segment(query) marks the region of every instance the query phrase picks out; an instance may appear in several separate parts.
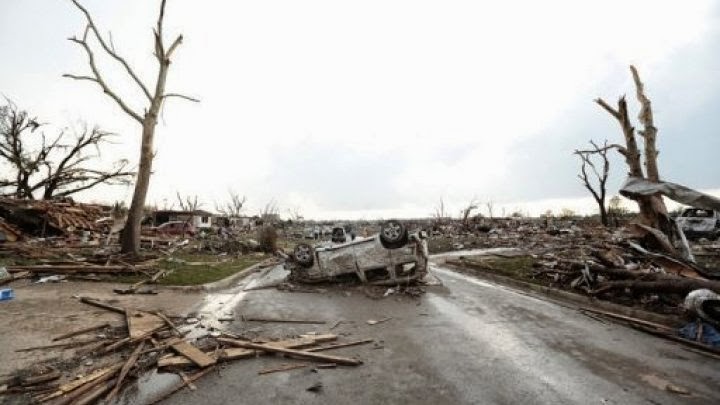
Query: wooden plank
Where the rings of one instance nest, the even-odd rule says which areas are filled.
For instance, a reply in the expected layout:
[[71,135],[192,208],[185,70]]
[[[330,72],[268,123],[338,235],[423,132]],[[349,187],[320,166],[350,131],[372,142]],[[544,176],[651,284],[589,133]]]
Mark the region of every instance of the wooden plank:
[[82,378],[67,383],[60,386],[57,391],[47,396],[41,398],[39,401],[42,402],[59,397],[76,389],[84,385],[100,379],[103,381],[112,376],[123,366],[118,364],[111,366],[95,370],[86,376]]
[[[311,346],[318,343],[332,341],[337,339],[337,335],[328,334],[324,335],[303,335],[299,338],[273,342],[266,344],[287,348],[299,348]],[[226,361],[256,357],[260,353],[255,350],[240,348],[229,348],[221,350],[216,357],[212,351],[205,354],[220,361]],[[183,356],[169,356],[159,359],[158,364],[158,368],[177,367],[186,367],[195,363]],[[217,338],[220,342],[234,346],[237,339]]]
[[135,339],[152,334],[155,331],[165,326],[166,324],[164,319],[154,314],[143,311],[128,310],[127,318],[129,335],[131,339]]
[[170,319],[160,311],[155,311],[154,314],[159,317],[179,335],[182,335],[182,333]]
[[364,339],[362,340],[354,341],[324,346],[313,348],[308,349],[305,351],[314,352],[328,350],[353,346],[365,344],[374,342],[374,339]]
[[140,270],[149,268],[146,266],[135,266],[131,267],[119,265],[99,266],[101,265],[80,265],[75,264],[71,265],[39,265],[17,266],[8,266],[7,268],[8,272],[13,273],[27,271],[37,273],[50,273],[59,274],[82,273],[135,273]]
[[190,344],[187,342],[183,341],[173,344],[171,347],[180,354],[186,357],[201,368],[207,367],[216,363],[216,359],[211,357]]
[[184,372],[183,373],[182,371],[178,373],[179,375],[182,379],[185,384],[191,391],[195,391],[196,390],[196,386],[193,383]]
[[58,348],[66,348],[84,345],[86,344],[98,342],[106,339],[104,338],[93,338],[93,339],[71,342],[53,344],[41,346],[30,347],[21,349],[17,349],[16,352],[23,352],[36,350]]
[[343,357],[326,355],[312,352],[277,347],[265,344],[260,344],[249,342],[240,343],[241,347],[269,352],[274,352],[292,355],[298,357],[330,363],[336,363],[338,364],[356,366],[362,364],[362,361],[357,359]]
[[[22,387],[26,387],[40,384],[48,382],[57,379],[61,377],[61,373],[57,370],[54,370],[47,373],[39,375],[33,376],[28,377],[21,380],[18,385]],[[9,385],[14,386],[13,383]]]
[[116,383],[114,387],[106,397],[105,402],[110,402],[118,393],[122,385],[124,379],[127,374],[137,361],[139,357],[140,353],[144,347],[145,342],[143,339],[133,351],[121,369]]
[[[257,355],[257,351],[253,350],[238,348],[230,348],[226,349],[220,350],[216,356],[211,352],[206,353],[209,357],[217,359],[217,361],[227,361],[254,357]],[[184,356],[167,356],[159,359],[157,364],[159,368],[178,367],[178,368],[185,367],[196,364]]]
[[102,323],[104,324],[97,325],[67,333],[57,337],[53,338],[52,341],[56,341],[65,339],[79,335],[83,334],[100,329],[102,329],[110,326],[110,323]]
[[119,307],[115,306],[105,303],[99,301],[88,297],[80,297],[80,301],[83,303],[94,306],[111,311],[123,314],[123,316],[126,312],[124,308]]

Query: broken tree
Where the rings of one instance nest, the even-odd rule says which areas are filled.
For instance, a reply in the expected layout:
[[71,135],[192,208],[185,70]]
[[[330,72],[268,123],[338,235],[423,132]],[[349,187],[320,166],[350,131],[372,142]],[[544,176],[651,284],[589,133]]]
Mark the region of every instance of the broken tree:
[[[108,143],[113,134],[95,127],[90,130],[87,126],[76,130],[74,136],[69,135],[66,130],[62,130],[51,139],[47,138],[36,118],[32,118],[27,112],[20,109],[11,101],[7,100],[6,105],[0,106],[0,163],[7,163],[13,178],[0,178],[0,194],[11,195],[17,198],[33,199],[37,198],[50,199],[57,197],[66,197],[101,184],[128,184],[134,173],[128,170],[128,161],[123,159],[114,162],[112,168],[106,169],[93,168],[91,162],[100,156],[101,146]],[[95,153],[87,153],[94,148]]]
[[[599,208],[601,223],[605,226],[609,226],[607,211],[605,203],[606,193],[606,185],[609,173],[610,164],[607,156],[608,146],[606,140],[603,148],[599,147],[594,141],[589,141],[594,149],[584,150],[577,150],[574,152],[581,160],[581,171],[578,176],[587,190],[591,193]],[[601,157],[603,163],[602,170],[600,172],[591,158],[596,155]],[[588,167],[591,169],[597,181],[597,190],[594,186],[588,175]]]
[[[598,149],[608,149],[613,148],[623,155],[628,166],[630,177],[655,182],[660,181],[657,159],[658,152],[656,146],[657,129],[654,124],[651,102],[645,93],[643,84],[635,67],[630,65],[631,72],[636,89],[636,96],[641,105],[641,109],[638,118],[644,128],[637,133],[643,138],[645,155],[644,160],[645,169],[644,169],[634,127],[629,117],[627,102],[624,96],[620,97],[616,109],[600,98],[594,101],[613,116],[620,124],[625,140],[625,146],[613,144]],[[661,195],[628,196],[638,203],[640,214],[639,219],[642,224],[660,230],[672,240],[677,233],[673,221],[669,218],[667,209]]]
[[[126,223],[121,235],[122,252],[137,255],[140,249],[140,233],[145,201],[149,186],[154,154],[153,147],[154,137],[159,113],[165,99],[175,97],[197,102],[198,100],[181,94],[165,92],[165,86],[172,55],[182,42],[183,36],[179,35],[167,48],[163,36],[163,24],[166,0],[161,0],[159,14],[154,32],[154,55],[158,64],[158,71],[153,92],[152,93],[124,58],[117,53],[112,42],[108,43],[100,33],[89,11],[76,0],[70,0],[84,15],[87,22],[82,38],[73,37],[69,40],[81,46],[86,53],[91,71],[91,75],[83,75],[65,74],[64,77],[97,83],[104,92],[128,115],[140,124],[142,128],[141,148],[137,179],[133,196]],[[147,104],[142,115],[134,109],[109,86],[100,71],[95,60],[95,54],[88,41],[88,35],[94,36],[103,51],[122,66],[147,100]]]

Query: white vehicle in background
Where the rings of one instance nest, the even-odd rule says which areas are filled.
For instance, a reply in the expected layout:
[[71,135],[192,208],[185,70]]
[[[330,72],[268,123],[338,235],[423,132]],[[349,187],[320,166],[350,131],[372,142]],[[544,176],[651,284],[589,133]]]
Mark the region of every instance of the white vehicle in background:
[[676,218],[676,221],[689,239],[706,238],[713,240],[720,238],[720,212],[714,210],[695,208],[688,208],[683,210],[679,217]]
[[290,259],[286,263],[286,268],[291,272],[290,279],[302,282],[312,282],[327,281],[343,275],[354,274],[364,283],[375,281],[406,282],[423,277],[427,273],[428,252],[425,231],[409,233],[404,224],[396,220],[391,220],[384,223],[379,234],[365,238],[359,238],[339,245],[321,246],[314,247],[303,243],[297,245]]

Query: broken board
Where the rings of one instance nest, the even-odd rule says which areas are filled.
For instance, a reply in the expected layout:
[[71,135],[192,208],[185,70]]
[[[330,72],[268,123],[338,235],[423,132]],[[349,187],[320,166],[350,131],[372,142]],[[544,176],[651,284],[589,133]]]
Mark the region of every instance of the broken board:
[[209,366],[216,363],[216,360],[185,341],[181,341],[172,345],[171,347],[180,354],[187,358],[197,365],[202,368]]
[[127,310],[126,313],[128,327],[130,339],[133,340],[149,335],[154,331],[167,325],[161,317],[151,313],[143,311]]
[[[296,349],[311,346],[317,344],[336,340],[338,335],[327,334],[325,335],[303,335],[299,338],[265,343],[269,346],[284,348]],[[225,361],[248,358],[254,357],[259,354],[256,350],[240,348],[227,348],[217,352],[216,356],[213,351],[205,354],[219,361]],[[158,360],[158,368],[175,367],[185,367],[194,364],[191,360],[182,356],[167,356]],[[227,339],[219,338],[227,344],[232,344],[233,339]]]

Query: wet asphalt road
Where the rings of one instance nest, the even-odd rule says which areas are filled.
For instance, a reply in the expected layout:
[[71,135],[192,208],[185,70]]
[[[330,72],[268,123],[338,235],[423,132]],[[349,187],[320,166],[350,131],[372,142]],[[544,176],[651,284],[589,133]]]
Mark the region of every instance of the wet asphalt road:
[[[676,404],[681,403],[720,404],[720,362],[689,351],[673,343],[618,325],[589,318],[572,309],[506,288],[455,273],[440,266],[432,270],[444,282],[443,286],[428,287],[425,295],[418,299],[392,295],[381,300],[367,297],[360,288],[333,289],[323,293],[288,293],[271,289],[243,292],[229,291],[220,302],[233,307],[235,314],[328,320],[328,325],[261,324],[236,322],[227,328],[232,332],[252,331],[262,335],[279,337],[313,331],[324,332],[338,320],[349,321],[332,330],[344,341],[373,337],[379,343],[324,352],[344,356],[358,356],[366,363],[362,366],[312,371],[308,368],[258,376],[259,370],[295,360],[267,357],[236,361],[196,382],[197,391],[183,390],[162,403],[169,404],[374,404]],[[689,391],[690,395],[673,394],[666,389],[667,384]],[[392,317],[389,321],[371,326],[366,320]],[[316,393],[305,390],[316,383],[322,383],[322,390]]]

